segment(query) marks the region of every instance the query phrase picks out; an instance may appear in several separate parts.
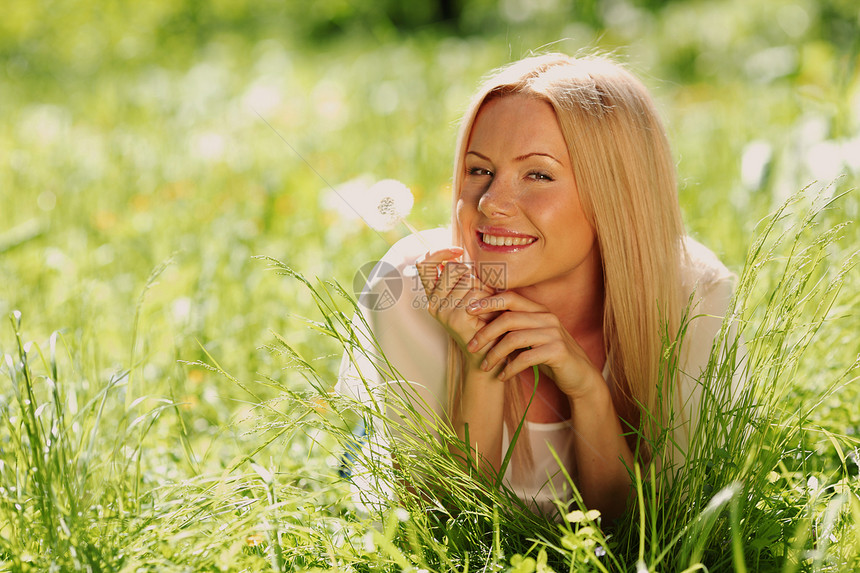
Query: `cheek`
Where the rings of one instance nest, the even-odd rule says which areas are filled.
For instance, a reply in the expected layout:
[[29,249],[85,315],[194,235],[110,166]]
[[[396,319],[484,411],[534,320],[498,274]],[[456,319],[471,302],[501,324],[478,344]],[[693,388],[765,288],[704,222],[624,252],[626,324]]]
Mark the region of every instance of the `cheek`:
[[471,206],[468,201],[461,197],[457,202],[455,213],[455,223],[459,226],[461,233],[464,233],[465,228],[469,225],[474,215],[474,210]]

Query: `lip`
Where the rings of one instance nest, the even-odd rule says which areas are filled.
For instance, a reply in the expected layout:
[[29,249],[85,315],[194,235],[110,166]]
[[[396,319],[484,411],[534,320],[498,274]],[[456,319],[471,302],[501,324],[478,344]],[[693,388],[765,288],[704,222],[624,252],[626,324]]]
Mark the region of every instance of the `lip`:
[[[478,247],[482,250],[492,252],[507,253],[511,253],[525,250],[535,244],[538,238],[532,235],[517,232],[507,229],[495,227],[485,227],[483,228],[478,228],[475,233]],[[489,245],[483,241],[482,234],[488,234],[496,236],[519,238],[529,238],[536,239],[532,242],[524,245],[512,245],[508,246],[502,245]]]

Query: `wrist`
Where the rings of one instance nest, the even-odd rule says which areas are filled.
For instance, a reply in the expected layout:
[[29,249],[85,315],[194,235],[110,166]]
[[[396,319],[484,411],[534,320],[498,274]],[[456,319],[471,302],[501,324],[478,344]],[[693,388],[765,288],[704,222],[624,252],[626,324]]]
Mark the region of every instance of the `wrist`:
[[587,408],[598,407],[612,402],[612,395],[606,382],[600,373],[593,371],[579,387],[575,394],[568,394],[568,398],[572,412],[575,407],[580,409]]
[[504,366],[504,362],[491,371],[486,371],[481,368],[481,364],[483,361],[483,356],[473,355],[470,353],[466,353],[466,357],[465,377],[471,380],[477,380],[499,382],[498,376]]

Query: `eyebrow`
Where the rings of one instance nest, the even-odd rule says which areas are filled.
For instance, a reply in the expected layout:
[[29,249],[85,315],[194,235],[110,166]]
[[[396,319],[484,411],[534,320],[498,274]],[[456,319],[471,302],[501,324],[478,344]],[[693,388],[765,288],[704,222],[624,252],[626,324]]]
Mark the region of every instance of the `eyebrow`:
[[[550,154],[541,152],[531,152],[514,158],[515,161],[520,162],[534,156],[539,156],[546,157],[554,161],[554,162],[561,163],[559,160]],[[467,155],[471,154],[476,156],[487,161],[491,162],[490,158],[478,152],[470,150],[465,154]]]

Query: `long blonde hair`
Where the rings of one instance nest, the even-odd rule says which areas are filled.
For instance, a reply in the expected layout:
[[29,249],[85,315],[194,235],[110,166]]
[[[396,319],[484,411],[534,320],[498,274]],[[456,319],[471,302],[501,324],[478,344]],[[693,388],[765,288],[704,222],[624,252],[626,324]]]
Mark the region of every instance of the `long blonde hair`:
[[[477,111],[490,99],[520,93],[548,102],[553,108],[567,145],[583,210],[595,231],[603,264],[604,292],[603,334],[614,403],[621,419],[648,438],[656,437],[662,425],[668,397],[658,391],[664,335],[672,341],[678,328],[682,307],[679,268],[684,231],[677,196],[675,168],[668,141],[650,94],[636,77],[607,58],[575,59],[560,53],[526,58],[505,67],[488,78],[474,96],[461,123],[454,162],[453,188],[454,214],[465,169],[463,163]],[[451,340],[448,355],[448,406],[451,419],[458,419],[464,360],[458,346]],[[508,383],[506,392],[505,422],[511,432],[523,414],[518,385]],[[454,245],[463,245],[456,219],[452,223]],[[647,440],[639,444],[640,459],[651,458]],[[633,449],[637,440],[627,435]]]

